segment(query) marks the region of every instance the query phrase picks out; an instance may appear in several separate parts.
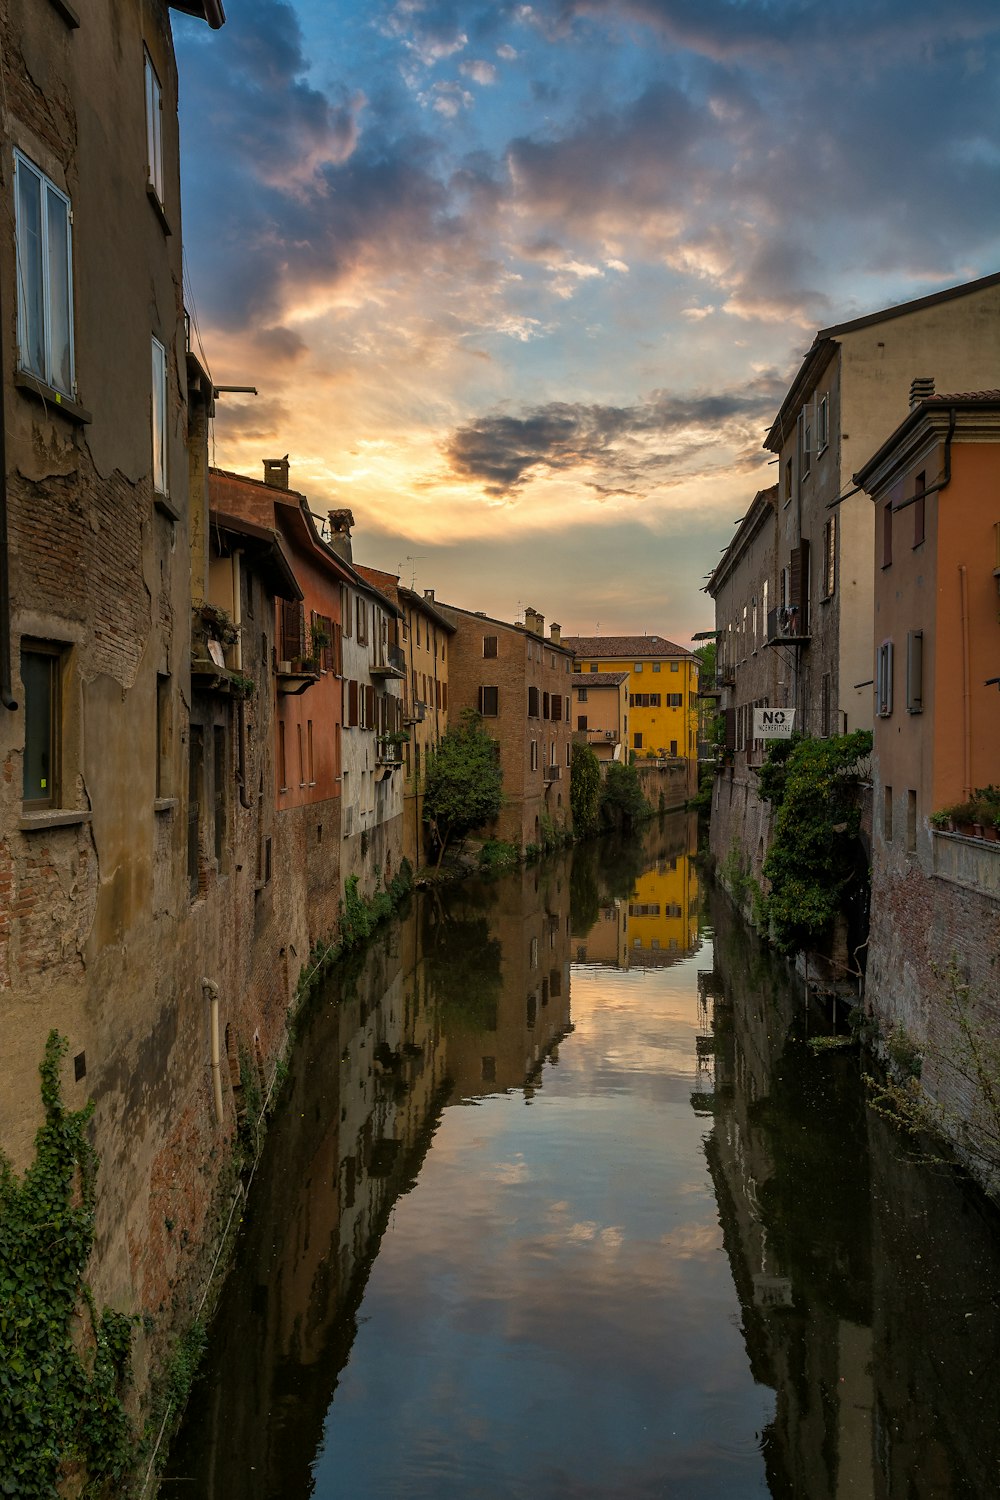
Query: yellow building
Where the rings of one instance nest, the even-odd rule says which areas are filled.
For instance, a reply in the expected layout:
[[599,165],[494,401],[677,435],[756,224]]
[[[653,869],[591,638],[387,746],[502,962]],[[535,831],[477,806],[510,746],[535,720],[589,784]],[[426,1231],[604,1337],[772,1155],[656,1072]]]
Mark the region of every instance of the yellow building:
[[628,672],[628,749],[638,758],[697,760],[697,701],[699,660],[690,652],[657,635],[641,636],[563,637],[563,642],[575,651],[574,671],[582,675]]

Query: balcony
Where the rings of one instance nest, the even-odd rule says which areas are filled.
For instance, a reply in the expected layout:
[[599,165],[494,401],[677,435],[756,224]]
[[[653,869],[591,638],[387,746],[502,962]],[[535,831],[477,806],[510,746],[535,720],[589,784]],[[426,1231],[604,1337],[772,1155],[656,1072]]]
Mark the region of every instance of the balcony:
[[376,751],[377,765],[392,768],[403,764],[403,743],[394,737],[378,737],[376,743]]
[[418,699],[415,703],[406,705],[403,712],[404,723],[413,724],[423,722],[426,716],[426,703]]
[[595,727],[589,727],[585,732],[589,742],[614,744],[619,742],[620,736],[618,729],[607,729]]
[[385,659],[372,663],[369,670],[372,677],[393,677],[403,679],[406,675],[405,657],[401,647],[391,644],[385,648],[386,654]]
[[315,658],[294,658],[290,660],[278,660],[276,664],[276,682],[279,695],[286,696],[294,696],[301,695],[321,678],[318,662]]
[[544,779],[546,783],[551,783],[561,780],[562,767],[558,765],[548,765],[543,768],[544,774]]
[[794,647],[808,646],[812,638],[808,633],[808,616],[795,605],[777,607],[767,613],[767,636],[766,645],[771,646],[778,645]]
[[696,696],[700,698],[719,698],[724,688],[732,684],[734,679],[731,670],[725,668],[716,675],[708,674],[700,674]]
[[996,901],[1000,899],[1000,843],[938,830],[933,830],[932,837],[933,872],[936,877]]

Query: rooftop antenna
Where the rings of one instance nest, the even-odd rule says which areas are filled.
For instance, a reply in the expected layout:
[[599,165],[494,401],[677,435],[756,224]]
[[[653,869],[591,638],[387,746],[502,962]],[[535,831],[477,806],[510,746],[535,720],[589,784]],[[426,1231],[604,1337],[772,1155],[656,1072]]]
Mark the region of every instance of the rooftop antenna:
[[[425,560],[426,555],[407,555],[406,561],[414,565],[417,560]],[[411,591],[415,589],[415,566],[411,570]]]

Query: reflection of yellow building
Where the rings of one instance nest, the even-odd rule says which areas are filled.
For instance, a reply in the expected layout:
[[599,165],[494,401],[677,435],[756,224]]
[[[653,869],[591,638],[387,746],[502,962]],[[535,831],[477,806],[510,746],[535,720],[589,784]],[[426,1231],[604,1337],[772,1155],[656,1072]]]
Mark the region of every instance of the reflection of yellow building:
[[628,968],[627,933],[627,903],[614,899],[601,907],[599,918],[586,934],[573,934],[572,954],[575,962],[590,965],[607,965],[620,968]]
[[684,853],[661,861],[638,878],[628,904],[627,931],[626,937],[631,966],[670,963],[693,952],[698,940],[697,897],[697,875],[693,864]]

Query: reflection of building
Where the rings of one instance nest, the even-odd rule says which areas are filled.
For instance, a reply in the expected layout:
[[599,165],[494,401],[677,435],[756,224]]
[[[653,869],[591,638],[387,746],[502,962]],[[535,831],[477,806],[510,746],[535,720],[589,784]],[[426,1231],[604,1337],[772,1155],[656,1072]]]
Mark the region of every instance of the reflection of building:
[[306,1492],[325,1413],[355,1337],[354,1316],[393,1204],[419,1169],[446,1092],[445,1048],[434,1005],[429,1001],[415,914],[368,949],[360,972],[309,1007],[287,1096],[272,1129],[254,1191],[248,1234],[221,1296],[203,1378],[170,1461],[192,1478],[200,1495],[240,1494],[247,1500]]
[[628,907],[626,940],[632,966],[649,967],[672,963],[694,952],[698,941],[697,899],[698,889],[697,874],[692,860],[685,854],[678,854],[663,859],[637,879]]
[[693,861],[696,837],[696,821],[692,815],[678,814],[649,826],[640,855],[640,872],[630,869],[620,889],[604,892],[593,911],[597,911],[586,931],[573,932],[572,949],[574,962],[585,964],[609,964],[621,968],[667,966],[693,954],[699,945],[698,914],[698,877]]
[[[539,866],[530,866],[489,889],[488,930],[499,965],[493,1005],[477,1012],[471,1020],[456,1007],[448,1010],[444,1019],[450,1076],[459,1097],[467,1098],[538,1084],[543,1060],[552,1054],[570,1028],[570,958],[568,857]],[[460,915],[467,910],[478,916],[473,892],[471,909],[458,897],[450,906]]]
[[787,971],[769,959],[719,896],[714,901],[716,971],[699,975],[699,1081],[691,1102],[697,1113],[715,1116],[705,1150],[719,1206],[725,1246],[743,1311],[743,1330],[753,1375],[776,1392],[775,1418],[763,1440],[770,1494],[833,1500],[841,1495],[875,1498],[872,1457],[874,1398],[872,1372],[870,1210],[866,1165],[862,1149],[865,1108],[855,1067],[844,1057],[813,1058],[795,1029],[804,1024],[802,1005]]

